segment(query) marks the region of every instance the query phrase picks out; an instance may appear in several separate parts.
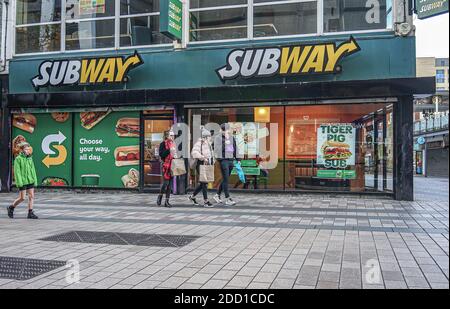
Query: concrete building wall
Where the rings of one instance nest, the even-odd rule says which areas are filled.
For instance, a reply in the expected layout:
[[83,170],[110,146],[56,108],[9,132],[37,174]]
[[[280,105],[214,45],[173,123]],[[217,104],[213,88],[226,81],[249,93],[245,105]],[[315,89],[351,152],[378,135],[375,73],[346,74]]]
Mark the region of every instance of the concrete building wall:
[[436,76],[435,58],[433,57],[421,57],[416,59],[416,71],[417,77],[425,77]]

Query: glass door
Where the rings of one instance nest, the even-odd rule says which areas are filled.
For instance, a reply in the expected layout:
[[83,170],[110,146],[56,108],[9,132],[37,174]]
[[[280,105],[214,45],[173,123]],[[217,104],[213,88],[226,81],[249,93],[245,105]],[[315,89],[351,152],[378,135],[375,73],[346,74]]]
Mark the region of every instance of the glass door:
[[164,137],[164,132],[170,129],[173,124],[173,114],[164,114],[156,116],[144,116],[144,146],[143,144],[144,154],[143,169],[144,173],[143,182],[144,188],[158,188],[161,184],[162,166],[159,155],[159,146]]

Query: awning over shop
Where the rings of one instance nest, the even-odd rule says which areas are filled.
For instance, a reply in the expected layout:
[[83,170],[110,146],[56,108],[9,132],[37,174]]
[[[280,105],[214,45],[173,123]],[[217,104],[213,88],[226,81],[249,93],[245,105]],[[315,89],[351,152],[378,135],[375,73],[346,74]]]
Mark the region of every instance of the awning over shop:
[[90,91],[80,92],[40,93],[8,94],[8,108],[49,108],[53,110],[57,108],[90,108],[114,107],[137,106],[148,108],[149,106],[173,104],[228,103],[246,102],[253,103],[284,101],[319,100],[330,99],[348,99],[408,96],[432,93],[435,88],[435,79],[431,77],[411,78],[324,82],[314,82],[279,84],[257,84],[241,86],[232,86],[197,88],[181,89],[139,90]]

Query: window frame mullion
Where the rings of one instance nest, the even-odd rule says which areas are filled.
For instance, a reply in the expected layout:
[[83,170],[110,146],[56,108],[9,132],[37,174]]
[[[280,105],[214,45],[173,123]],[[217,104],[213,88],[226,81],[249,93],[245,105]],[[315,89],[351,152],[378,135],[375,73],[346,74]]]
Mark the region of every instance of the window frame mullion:
[[115,0],[115,19],[114,17],[115,22],[114,39],[114,46],[115,50],[118,50],[120,47],[120,0]]
[[249,40],[253,40],[254,38],[254,0],[248,0],[248,8],[247,12],[248,16],[247,20],[248,24],[247,31],[248,31],[247,36]]
[[61,28],[60,33],[61,37],[60,48],[62,53],[65,53],[66,49],[66,40],[65,42],[66,36],[66,16],[67,0],[61,0]]
[[324,0],[317,0],[317,33],[319,36],[323,36],[324,32]]

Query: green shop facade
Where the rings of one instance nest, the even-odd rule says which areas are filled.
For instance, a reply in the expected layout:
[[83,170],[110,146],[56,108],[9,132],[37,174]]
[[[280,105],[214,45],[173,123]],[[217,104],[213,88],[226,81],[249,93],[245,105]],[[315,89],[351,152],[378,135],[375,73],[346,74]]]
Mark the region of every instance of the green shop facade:
[[[255,192],[279,191],[288,192],[337,192],[361,194],[384,194],[400,200],[413,200],[413,94],[432,93],[434,79],[415,78],[415,37],[397,37],[392,31],[363,34],[289,38],[272,40],[193,44],[179,50],[169,46],[114,50],[17,56],[10,62],[9,92],[6,112],[9,125],[4,128],[9,150],[1,154],[3,184],[7,182],[9,190],[14,187],[12,162],[17,151],[17,143],[25,139],[31,145],[41,187],[51,187],[148,191],[156,189],[161,181],[161,171],[156,147],[162,139],[162,133],[174,124],[185,123],[193,130],[210,123],[228,123],[238,132],[245,125],[252,124],[243,141],[243,163],[247,176],[246,183],[240,183],[235,175],[230,180],[233,189]],[[191,172],[175,181],[174,190],[182,195],[196,183],[195,174]],[[272,152],[270,157],[259,153],[257,145],[264,138]]]

